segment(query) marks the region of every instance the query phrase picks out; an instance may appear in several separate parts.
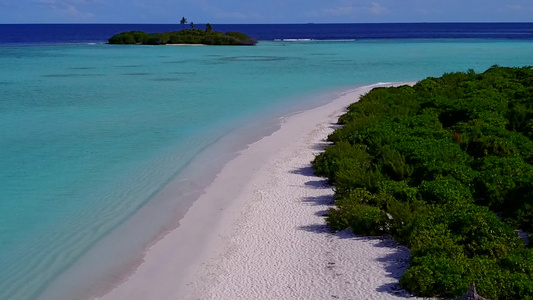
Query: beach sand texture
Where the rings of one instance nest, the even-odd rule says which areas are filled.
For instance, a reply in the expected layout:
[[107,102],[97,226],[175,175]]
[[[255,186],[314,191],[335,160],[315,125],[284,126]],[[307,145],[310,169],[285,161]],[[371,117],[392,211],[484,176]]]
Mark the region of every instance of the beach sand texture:
[[371,299],[396,299],[410,297],[407,293],[399,288],[398,279],[408,265],[409,251],[391,240],[355,236],[347,231],[332,233],[327,227],[323,216],[332,205],[333,191],[325,179],[314,176],[310,163],[326,144],[325,138],[334,130],[336,121],[350,103],[357,101],[361,96],[380,84],[358,88],[347,92],[326,105],[287,117],[282,123],[281,129],[251,145],[225,166],[203,195],[195,202],[178,227],[151,247],[136,272],[101,299]]

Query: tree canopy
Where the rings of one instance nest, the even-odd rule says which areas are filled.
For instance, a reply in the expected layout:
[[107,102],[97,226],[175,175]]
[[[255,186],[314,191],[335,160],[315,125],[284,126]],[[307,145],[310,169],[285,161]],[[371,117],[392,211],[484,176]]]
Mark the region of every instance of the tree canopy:
[[326,220],[330,227],[336,230],[350,228],[354,233],[364,235],[391,235],[394,239],[410,248],[412,255],[409,268],[400,279],[400,285],[417,296],[450,298],[462,295],[470,283],[475,282],[480,294],[491,300],[514,299],[533,299],[533,250],[520,239],[515,230],[533,231],[533,71],[532,67],[508,68],[494,66],[479,75],[473,71],[445,74],[439,78],[427,78],[412,86],[376,88],[349,107],[349,111],[338,120],[343,126],[327,138],[334,143],[314,160],[313,167],[317,174],[327,177],[335,187],[335,208],[331,209]]
[[[176,44],[194,44],[217,45],[256,45],[258,41],[243,33],[237,32],[228,32],[224,33],[215,31],[212,30],[212,26],[208,24],[209,25],[211,30],[207,30],[209,28],[207,25],[205,31],[198,29],[186,29],[172,32],[154,33],[149,34],[141,31],[136,31],[124,32],[114,35],[108,40],[109,44],[132,44],[153,45]],[[194,26],[192,22],[190,26]]]

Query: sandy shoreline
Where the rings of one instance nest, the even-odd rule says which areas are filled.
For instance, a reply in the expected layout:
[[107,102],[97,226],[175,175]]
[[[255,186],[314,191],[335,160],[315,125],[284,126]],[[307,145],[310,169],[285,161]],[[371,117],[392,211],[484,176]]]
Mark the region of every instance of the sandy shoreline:
[[189,210],[178,227],[152,246],[146,254],[142,263],[130,277],[100,299],[284,299],[385,299],[406,298],[406,293],[398,289],[398,278],[405,268],[409,254],[406,248],[396,246],[393,241],[356,237],[346,232],[333,234],[328,231],[322,216],[331,204],[333,192],[323,179],[313,175],[309,163],[325,144],[324,138],[333,131],[337,119],[345,111],[345,107],[377,85],[350,90],[328,104],[286,118],[278,131],[250,145],[224,167],[215,180]]

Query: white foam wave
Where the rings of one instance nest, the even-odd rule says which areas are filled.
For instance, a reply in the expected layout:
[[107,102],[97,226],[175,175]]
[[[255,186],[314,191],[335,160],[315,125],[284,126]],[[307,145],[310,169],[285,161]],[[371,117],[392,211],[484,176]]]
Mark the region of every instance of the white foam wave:
[[311,42],[309,41],[316,42],[352,42],[357,40],[355,39],[319,39],[305,38],[301,39],[293,38],[290,38],[286,39],[274,39],[274,41],[279,42]]
[[314,41],[314,39],[276,39],[274,41],[292,42],[299,42]]

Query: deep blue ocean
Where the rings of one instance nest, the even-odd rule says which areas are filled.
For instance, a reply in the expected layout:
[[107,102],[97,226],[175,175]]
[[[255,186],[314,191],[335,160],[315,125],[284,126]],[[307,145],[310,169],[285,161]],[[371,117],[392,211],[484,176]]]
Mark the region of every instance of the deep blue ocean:
[[[237,151],[275,129],[283,116],[327,102],[340,93],[353,87],[381,82],[415,81],[449,72],[473,70],[481,73],[492,65],[513,66],[533,65],[533,23],[421,23],[417,24],[347,24],[213,25],[215,31],[241,31],[261,41],[254,47],[192,47],[107,45],[106,40],[115,33],[133,30],[152,32],[180,30],[182,25],[122,24],[96,24],[0,25],[0,299],[82,299],[111,278],[115,278],[136,260],[146,244],[163,231],[172,228],[220,169]],[[173,194],[162,198],[160,191],[173,184]]]
[[[246,33],[258,40],[269,41],[283,39],[347,40],[390,39],[492,39],[515,40],[533,40],[533,23],[403,23],[391,24],[385,23],[383,24],[245,24],[213,24],[214,30],[223,32],[230,31],[238,31]],[[174,31],[190,27],[177,24],[38,24],[0,25],[0,44],[11,43],[19,44],[30,43],[97,43],[106,42],[109,37],[118,32],[137,30],[148,32]],[[205,28],[205,24],[198,24],[194,26],[201,29]]]

